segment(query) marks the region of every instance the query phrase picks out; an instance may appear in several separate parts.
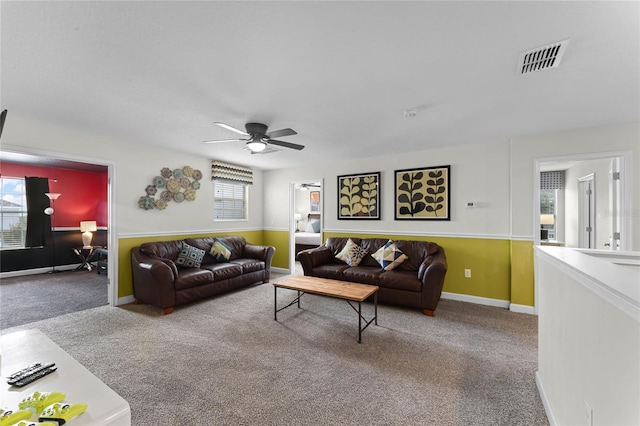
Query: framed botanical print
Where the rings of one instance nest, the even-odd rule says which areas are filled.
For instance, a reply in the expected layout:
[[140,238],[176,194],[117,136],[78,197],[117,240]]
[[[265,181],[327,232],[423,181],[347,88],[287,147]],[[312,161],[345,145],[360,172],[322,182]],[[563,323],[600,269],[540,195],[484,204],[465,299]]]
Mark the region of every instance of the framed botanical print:
[[450,220],[450,165],[443,166],[400,170],[395,170],[395,220]]
[[357,219],[380,220],[380,172],[374,172],[372,173],[367,173],[338,176],[338,219]]

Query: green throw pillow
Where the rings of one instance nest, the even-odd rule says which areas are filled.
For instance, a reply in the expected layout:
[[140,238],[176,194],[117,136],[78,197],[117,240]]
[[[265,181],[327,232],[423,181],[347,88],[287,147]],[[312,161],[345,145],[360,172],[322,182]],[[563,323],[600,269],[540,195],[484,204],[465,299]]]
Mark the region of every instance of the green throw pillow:
[[223,242],[217,238],[214,238],[214,242],[209,252],[210,255],[219,263],[228,262],[231,256],[232,251],[230,247]]
[[345,246],[341,252],[336,256],[336,258],[345,262],[350,266],[354,267],[358,265],[366,255],[367,251],[354,242],[349,238]]
[[205,254],[205,251],[192,246],[183,242],[182,247],[180,252],[174,261],[177,265],[188,268],[200,268],[203,258]]

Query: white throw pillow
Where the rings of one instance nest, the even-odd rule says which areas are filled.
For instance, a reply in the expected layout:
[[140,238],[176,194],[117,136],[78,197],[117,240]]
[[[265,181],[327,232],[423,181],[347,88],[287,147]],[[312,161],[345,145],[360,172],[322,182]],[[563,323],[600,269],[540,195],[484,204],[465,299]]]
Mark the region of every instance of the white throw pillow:
[[349,265],[353,267],[358,265],[366,255],[368,253],[367,250],[363,249],[349,238],[345,246],[341,252],[336,256],[336,258],[343,261]]
[[395,243],[390,239],[386,244],[378,249],[372,256],[381,266],[381,267],[387,271],[390,271],[405,261],[409,257],[398,249]]

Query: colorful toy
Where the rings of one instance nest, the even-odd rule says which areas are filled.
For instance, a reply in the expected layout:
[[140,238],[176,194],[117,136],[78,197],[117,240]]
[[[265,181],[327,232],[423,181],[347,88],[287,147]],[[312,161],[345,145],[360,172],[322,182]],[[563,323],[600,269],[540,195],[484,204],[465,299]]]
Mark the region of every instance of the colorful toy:
[[20,410],[16,411],[5,408],[0,408],[0,426],[11,426],[15,423],[20,421],[29,419],[33,414],[32,410]]
[[54,422],[41,422],[25,421],[23,420],[11,426],[58,426],[58,423]]
[[38,421],[43,422],[55,422],[59,425],[63,425],[73,418],[84,412],[89,407],[83,403],[74,403],[72,404],[60,402],[56,402],[48,406],[39,416]]
[[44,410],[47,407],[54,403],[63,401],[67,394],[60,392],[37,392],[37,391],[23,399],[19,404],[19,409],[24,410],[31,410],[34,414],[38,414]]

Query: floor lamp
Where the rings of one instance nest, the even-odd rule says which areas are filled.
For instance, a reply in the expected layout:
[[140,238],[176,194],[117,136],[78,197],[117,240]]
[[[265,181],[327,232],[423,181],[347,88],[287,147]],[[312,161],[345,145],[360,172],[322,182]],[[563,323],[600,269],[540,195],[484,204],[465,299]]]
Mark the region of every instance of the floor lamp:
[[51,207],[47,207],[43,212],[51,217],[52,241],[52,273],[57,272],[55,269],[55,236],[54,215],[55,211],[53,207],[55,202],[61,195],[60,193],[45,193],[51,202]]

